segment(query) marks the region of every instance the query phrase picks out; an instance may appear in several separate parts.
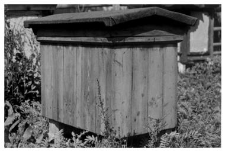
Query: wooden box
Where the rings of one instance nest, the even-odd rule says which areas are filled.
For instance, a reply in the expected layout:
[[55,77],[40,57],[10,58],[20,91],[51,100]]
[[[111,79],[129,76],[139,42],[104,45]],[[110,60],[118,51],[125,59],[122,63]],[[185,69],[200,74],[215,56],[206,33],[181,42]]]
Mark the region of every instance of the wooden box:
[[96,133],[101,134],[104,129],[104,121],[101,117],[101,109],[98,103],[103,102],[104,108],[107,109],[107,115],[110,124],[117,132],[117,136],[128,136],[147,133],[147,126],[151,118],[156,119],[162,119],[166,125],[164,129],[172,128],[176,126],[177,120],[177,112],[176,108],[177,96],[177,43],[182,41],[184,33],[188,30],[189,26],[194,25],[196,21],[195,18],[156,7],[149,8],[132,9],[120,11],[73,13],[53,15],[25,22],[25,27],[32,28],[37,37],[37,39],[41,44],[41,59],[42,89],[41,93],[42,99],[42,114],[47,118]]

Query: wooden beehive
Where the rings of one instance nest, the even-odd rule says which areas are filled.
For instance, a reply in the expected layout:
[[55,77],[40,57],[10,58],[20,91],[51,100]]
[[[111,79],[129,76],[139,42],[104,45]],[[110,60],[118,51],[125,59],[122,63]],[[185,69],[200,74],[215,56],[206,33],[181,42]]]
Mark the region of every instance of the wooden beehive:
[[176,103],[177,97],[177,42],[182,41],[183,35],[187,30],[189,26],[194,25],[196,21],[195,18],[156,7],[149,8],[133,9],[121,11],[59,14],[25,22],[25,27],[32,28],[37,37],[37,39],[41,44],[42,104],[42,114],[46,117],[79,128],[100,134],[104,128],[104,124],[100,115],[99,100],[101,99],[107,109],[110,124],[117,132],[117,136],[124,136],[142,134],[147,132],[147,125],[150,118],[161,119],[166,123],[165,129],[176,127],[177,117]]

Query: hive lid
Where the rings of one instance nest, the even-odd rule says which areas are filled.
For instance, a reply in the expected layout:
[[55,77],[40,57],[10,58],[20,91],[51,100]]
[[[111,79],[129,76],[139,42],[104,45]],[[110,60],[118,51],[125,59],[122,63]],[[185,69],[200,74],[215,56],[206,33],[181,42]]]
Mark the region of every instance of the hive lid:
[[139,19],[146,17],[154,16],[160,16],[168,18],[185,24],[190,26],[195,24],[195,23],[197,19],[193,17],[185,15],[180,13],[174,12],[160,8],[156,7],[150,7],[148,8],[144,8],[132,9],[116,11],[97,11],[93,12],[73,13],[58,14],[31,20],[26,21],[25,20],[24,25],[26,28],[30,28],[34,25],[58,24],[79,23],[104,23],[105,26],[112,26],[129,21]]

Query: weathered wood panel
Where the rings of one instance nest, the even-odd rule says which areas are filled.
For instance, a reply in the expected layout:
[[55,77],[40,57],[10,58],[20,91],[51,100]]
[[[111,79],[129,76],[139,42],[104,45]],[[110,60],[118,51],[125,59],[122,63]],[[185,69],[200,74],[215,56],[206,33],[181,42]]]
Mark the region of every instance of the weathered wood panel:
[[42,114],[47,117],[52,118],[53,118],[52,114],[53,94],[53,80],[54,82],[53,75],[53,52],[54,48],[50,45],[42,45],[41,59],[42,61],[42,81],[44,81],[44,83],[42,83],[42,100],[45,100],[42,106]]
[[133,48],[133,54],[132,61],[133,65],[132,73],[133,71],[132,88],[132,135],[144,133],[142,132],[147,132],[146,129],[147,119],[147,112],[148,92],[148,54],[151,50],[147,48]]
[[72,113],[71,118],[73,119],[72,124],[74,126],[78,125],[77,124],[77,114],[76,116],[77,112],[76,111],[78,102],[80,101],[78,100],[77,99],[77,48],[72,46],[70,46],[73,52],[73,64],[72,69],[73,67],[72,72],[73,78],[71,82],[73,86],[73,91],[72,106],[71,105]]
[[41,79],[41,84],[42,82],[41,89],[41,97],[42,103],[41,101],[42,105],[41,112],[42,115],[47,117],[46,114],[46,100],[47,98],[45,92],[45,83],[46,75],[47,73],[45,72],[46,68],[46,57],[47,57],[46,53],[48,53],[45,45],[41,45],[40,47],[41,53],[41,76],[42,74]]
[[66,47],[64,47],[64,65],[63,72],[64,86],[63,93],[64,115],[63,122],[66,124],[72,125],[73,121],[72,117],[72,104],[74,96],[73,90],[74,88],[73,82],[74,80],[74,62],[75,60],[73,56],[74,56],[74,52],[72,47],[68,46]]
[[[109,100],[107,99],[106,98],[106,74],[107,69],[106,66],[107,60],[109,56],[109,49],[100,48],[96,47],[94,51],[95,51],[94,60],[95,64],[94,69],[96,73],[96,77],[93,82],[94,82],[95,86],[95,98],[96,107],[95,105],[96,111],[96,118],[95,123],[96,121],[95,128],[96,133],[101,134],[104,130],[104,124],[102,115],[102,111],[100,107],[100,102],[102,101],[104,105],[105,108],[106,106],[106,100]],[[107,104],[108,106],[108,103]]]
[[131,111],[131,90],[132,78],[131,80],[132,72],[132,51],[126,48],[120,48],[118,47],[110,50],[114,52],[114,53],[112,57],[113,58],[112,62],[113,70],[113,77],[114,87],[115,85],[113,92],[115,96],[115,100],[111,100],[112,116],[112,125],[115,125],[115,129],[118,133],[117,134],[118,136],[122,136],[128,132],[132,131],[131,130],[130,113],[131,115],[130,109]]
[[[94,93],[98,91],[97,90],[95,86],[96,85],[96,81],[95,79],[97,78],[96,73],[97,68],[96,70],[97,64],[95,63],[97,63],[95,58],[96,58],[98,51],[97,53],[96,49],[93,49],[89,47],[84,51],[87,51],[87,55],[86,53],[87,59],[87,82],[86,80],[87,85],[87,89],[84,90],[87,92],[85,102],[86,100],[87,117],[86,121],[87,123],[86,128],[87,126],[87,130],[94,132],[95,130],[95,109],[96,109],[95,107],[96,103],[95,105]],[[84,76],[86,76],[85,74]]]
[[82,98],[81,90],[82,88],[81,89],[82,80],[81,82],[82,76],[82,61],[83,57],[82,59],[83,53],[83,47],[75,47],[76,55],[76,62],[75,67],[76,73],[75,71],[76,75],[76,98],[77,102],[76,100],[75,116],[75,121],[76,121],[74,126],[79,127],[77,128],[82,128],[83,124],[82,126],[82,110],[83,112],[82,103],[83,105]]
[[56,45],[58,46],[52,46],[53,50],[52,61],[53,59],[53,76],[52,74],[53,80],[52,82],[53,86],[53,100],[52,104],[53,108],[52,110],[53,118],[54,120],[63,122],[63,116],[62,111],[63,111],[62,107],[63,101],[63,68],[64,70],[63,63],[63,48],[64,47]]
[[154,47],[149,50],[149,58],[148,62],[149,66],[148,71],[148,90],[149,88],[148,95],[148,115],[149,121],[147,122],[151,122],[150,120],[151,118],[156,119],[161,119],[162,117],[162,102],[163,96],[162,92],[163,86],[163,52],[162,48],[158,45],[155,45]]
[[177,71],[178,73],[177,64],[177,59],[176,55],[177,53],[176,46],[175,44],[171,44],[164,47],[163,52],[164,69],[163,70],[163,108],[162,106],[163,112],[163,120],[165,123],[166,125],[164,129],[176,127],[175,126],[177,122],[177,116],[176,118],[177,112],[176,104],[177,100]]
[[75,47],[72,45],[67,46],[59,45],[42,45],[42,65],[43,79],[42,98],[43,102],[42,109],[43,115],[49,118],[75,127],[80,128],[101,134],[104,130],[104,121],[101,116],[101,108],[98,106],[100,98],[104,104],[104,108],[107,109],[107,115],[109,119],[109,123],[117,132],[117,136],[124,136],[147,133],[147,129],[148,117],[156,119],[164,118],[167,125],[166,128],[171,128],[175,126],[176,122],[176,74],[177,70],[176,61],[176,45],[166,45],[162,46],[156,45],[152,45],[137,47],[128,47],[121,46],[111,47],[107,46],[97,47],[85,47],[79,46]]

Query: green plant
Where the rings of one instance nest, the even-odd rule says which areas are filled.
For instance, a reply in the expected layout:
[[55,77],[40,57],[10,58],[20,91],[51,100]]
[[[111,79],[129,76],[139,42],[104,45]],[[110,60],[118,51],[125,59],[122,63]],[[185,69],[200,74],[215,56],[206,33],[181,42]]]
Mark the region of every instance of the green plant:
[[[29,39],[26,30],[27,29],[22,28],[19,30],[10,28],[8,20],[5,16],[5,25],[4,48],[4,55],[5,67],[4,71],[5,77],[4,82],[5,80],[5,100],[9,101],[13,105],[20,105],[20,103],[30,99],[30,102],[35,101],[40,101],[41,92],[40,90],[41,86],[40,73],[40,58],[39,45],[37,41],[35,40],[35,36],[30,32]],[[25,38],[30,40],[29,41],[31,56],[30,54],[29,59],[25,53],[24,46],[24,40]]]
[[201,143],[198,142],[194,145],[184,145],[187,147],[221,147],[221,61],[220,57],[216,57],[212,59],[209,59],[205,62],[199,63],[187,70],[185,74],[181,74],[178,83],[178,123],[177,132],[179,135],[179,140],[183,134],[188,133],[192,134],[193,130],[202,136],[198,138]]
[[160,138],[157,135],[159,131],[161,126],[155,122],[150,122],[154,125],[148,127],[153,127],[150,131],[150,137],[145,147],[157,147],[157,143],[159,139],[160,139],[159,147],[163,148],[166,147],[183,147],[187,148],[206,147],[221,147],[221,62],[220,57],[216,57],[211,60],[210,58],[205,62],[198,63],[194,66],[187,70],[185,74],[180,74],[178,84],[178,125],[175,131],[168,133],[163,134]]
[[[40,115],[40,103],[36,102],[32,103],[32,107],[28,102],[23,102],[21,106],[17,107],[21,109],[20,113],[18,112],[14,112],[12,108],[12,105],[7,101],[6,103],[9,107],[8,112],[8,116],[4,124],[5,126],[5,147],[29,147],[26,145],[38,144],[42,141],[45,136],[47,131],[48,131],[48,120]],[[27,116],[22,116],[22,115],[26,115]]]
[[162,136],[160,142],[160,146],[158,147],[162,148],[173,147],[177,148],[179,147],[184,148],[186,147],[191,148],[198,147],[200,143],[201,145],[200,133],[199,135],[198,131],[190,131],[180,134],[175,131],[168,134],[167,133]]
[[[21,28],[20,30],[11,28],[7,18],[5,15],[5,24],[4,47],[4,77],[5,87],[4,92],[5,112],[4,116],[5,136],[5,147],[25,147],[32,142],[39,143],[42,139],[47,129],[46,127],[47,121],[46,119],[40,116],[40,101],[41,95],[40,90],[41,86],[40,79],[40,58],[39,45],[35,38],[34,34],[28,35],[25,29]],[[31,55],[29,57],[25,54],[24,45],[24,39],[28,39],[29,41]]]

